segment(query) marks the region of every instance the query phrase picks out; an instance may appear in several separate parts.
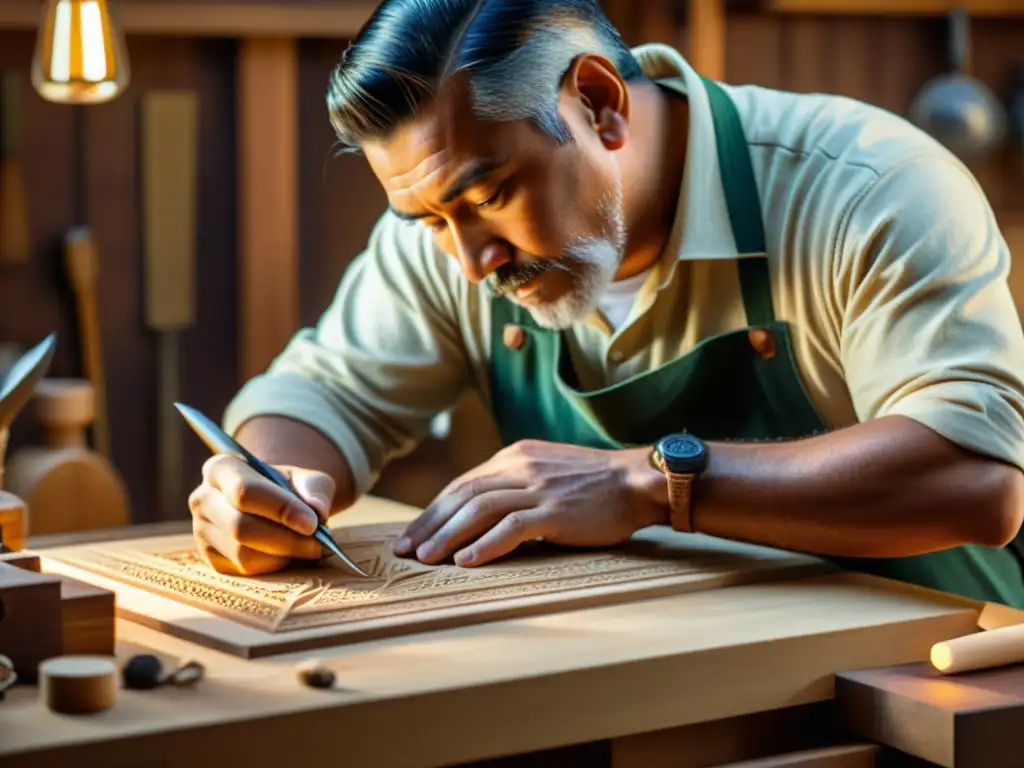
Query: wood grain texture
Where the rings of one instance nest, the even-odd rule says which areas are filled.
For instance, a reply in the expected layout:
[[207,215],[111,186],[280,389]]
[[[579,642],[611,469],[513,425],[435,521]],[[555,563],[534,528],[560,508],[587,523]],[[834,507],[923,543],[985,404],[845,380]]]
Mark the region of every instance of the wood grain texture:
[[1020,765],[1019,737],[1024,724],[1024,667],[1016,666],[949,677],[941,674],[925,662],[892,667],[843,672],[836,677],[836,714],[841,726],[858,735],[948,768],[1007,768]]
[[196,554],[191,535],[48,550],[48,568],[117,591],[119,615],[194,642],[249,658],[390,637],[511,617],[556,612],[587,605],[600,605],[757,582],[808,577],[833,570],[824,560],[705,537],[688,537],[665,528],[645,529],[628,545],[608,551],[586,551],[528,547],[514,556],[483,567],[466,569],[451,565],[429,566],[391,554],[391,542],[403,532],[404,522],[355,524],[352,520],[413,519],[420,510],[367,496],[343,516],[350,522],[335,528],[335,539],[371,578],[362,580],[328,567],[299,568],[259,578],[243,579],[215,573]]
[[238,207],[240,372],[244,380],[263,372],[298,328],[299,277],[297,129],[297,46],[295,40],[250,38],[238,45]]

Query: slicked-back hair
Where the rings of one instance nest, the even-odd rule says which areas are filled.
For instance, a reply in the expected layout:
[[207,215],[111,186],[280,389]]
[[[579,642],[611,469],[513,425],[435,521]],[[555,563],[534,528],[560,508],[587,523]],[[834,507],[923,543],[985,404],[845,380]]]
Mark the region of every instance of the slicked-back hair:
[[494,121],[528,119],[559,143],[570,142],[571,135],[558,109],[559,90],[564,76],[575,58],[582,54],[601,54],[610,60],[626,82],[645,78],[642,70],[596,0],[383,0],[344,54],[330,76],[327,98],[329,117],[343,151],[358,151],[362,141],[384,138],[430,103],[449,78],[460,72],[468,73],[474,112],[480,119]]

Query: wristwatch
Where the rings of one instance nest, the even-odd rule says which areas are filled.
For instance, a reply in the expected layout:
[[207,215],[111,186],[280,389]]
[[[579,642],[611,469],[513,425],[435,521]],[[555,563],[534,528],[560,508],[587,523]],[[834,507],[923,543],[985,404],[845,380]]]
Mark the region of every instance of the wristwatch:
[[690,433],[675,433],[663,437],[655,444],[651,456],[652,464],[665,474],[667,480],[670,512],[670,523],[673,529],[685,532],[693,532],[692,498],[694,483],[707,466],[707,448],[700,439]]

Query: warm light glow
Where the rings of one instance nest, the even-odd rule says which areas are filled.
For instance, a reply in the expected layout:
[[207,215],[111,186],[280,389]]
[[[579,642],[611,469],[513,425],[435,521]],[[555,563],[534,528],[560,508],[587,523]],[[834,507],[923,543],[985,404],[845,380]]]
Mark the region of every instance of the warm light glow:
[[940,671],[945,671],[952,665],[952,653],[949,647],[944,643],[939,642],[933,645],[931,650],[930,657],[931,662],[934,668]]
[[53,102],[73,104],[95,104],[112,100],[127,87],[130,78],[128,60],[121,34],[107,0],[46,0],[34,56],[32,74],[33,85],[43,98]]

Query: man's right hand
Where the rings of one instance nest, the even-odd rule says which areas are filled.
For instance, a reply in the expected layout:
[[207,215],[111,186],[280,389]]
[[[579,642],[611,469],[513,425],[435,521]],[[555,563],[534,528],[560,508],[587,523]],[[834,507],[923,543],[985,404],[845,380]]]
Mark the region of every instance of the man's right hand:
[[312,535],[319,521],[327,521],[335,492],[335,484],[329,474],[287,466],[275,467],[291,480],[302,501],[249,468],[240,458],[219,454],[206,461],[203,467],[203,482],[190,494],[189,505],[193,519],[193,532],[198,547],[205,561],[218,572],[250,576],[279,571],[294,558],[317,559],[323,556],[322,546]]

